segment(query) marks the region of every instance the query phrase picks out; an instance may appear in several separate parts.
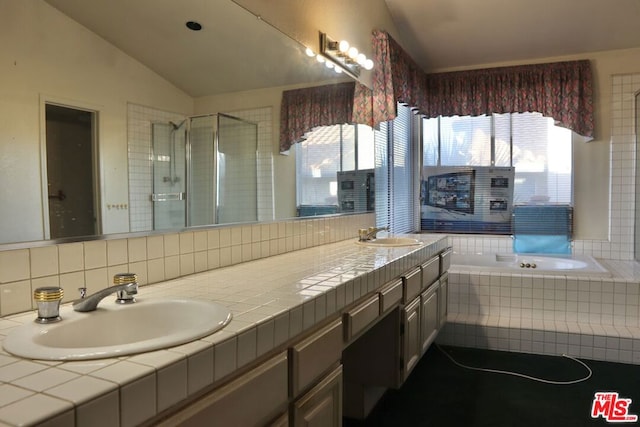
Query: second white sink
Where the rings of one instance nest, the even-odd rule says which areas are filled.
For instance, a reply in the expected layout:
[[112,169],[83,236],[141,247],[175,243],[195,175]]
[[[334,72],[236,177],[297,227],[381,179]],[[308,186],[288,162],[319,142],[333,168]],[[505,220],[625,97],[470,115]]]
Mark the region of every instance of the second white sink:
[[47,360],[77,360],[115,357],[164,348],[186,343],[206,336],[226,326],[230,321],[232,316],[227,308],[217,303],[187,299],[140,299],[135,304],[129,305],[110,304],[105,300],[95,311],[84,313],[76,312],[69,306],[62,307],[61,314],[62,322],[42,325],[34,322],[23,325],[11,331],[4,341],[3,346],[7,352],[23,357]]
[[366,246],[383,247],[393,247],[408,246],[419,245],[423,243],[414,238],[402,237],[385,237],[383,238],[377,238],[372,240],[366,241],[357,241],[356,243]]

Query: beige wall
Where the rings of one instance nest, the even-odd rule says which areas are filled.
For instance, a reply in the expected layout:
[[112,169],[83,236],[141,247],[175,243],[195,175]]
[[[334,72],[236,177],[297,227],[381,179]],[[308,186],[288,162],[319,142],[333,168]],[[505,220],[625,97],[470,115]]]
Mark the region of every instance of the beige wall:
[[107,210],[105,205],[128,203],[126,111],[128,101],[186,114],[193,112],[193,99],[130,57],[68,18],[41,0],[23,0],[18,1],[3,1],[0,17],[0,156],[0,242],[42,240],[44,230],[41,191],[41,105],[46,100],[97,110],[99,114],[99,156],[101,172],[103,232],[108,233],[129,231],[128,210]]

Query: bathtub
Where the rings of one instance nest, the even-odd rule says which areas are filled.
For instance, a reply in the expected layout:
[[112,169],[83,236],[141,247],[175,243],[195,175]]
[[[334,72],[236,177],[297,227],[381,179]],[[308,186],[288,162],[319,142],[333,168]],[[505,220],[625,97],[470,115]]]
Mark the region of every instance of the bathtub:
[[451,260],[451,270],[480,272],[484,271],[512,273],[580,276],[610,277],[611,273],[592,257],[585,255],[562,255],[508,254],[460,254],[453,252]]

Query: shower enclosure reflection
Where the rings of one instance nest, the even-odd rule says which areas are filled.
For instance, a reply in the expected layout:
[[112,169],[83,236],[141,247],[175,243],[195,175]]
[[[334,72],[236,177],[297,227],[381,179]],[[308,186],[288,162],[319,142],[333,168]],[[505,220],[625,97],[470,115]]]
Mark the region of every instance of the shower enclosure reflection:
[[153,230],[165,230],[193,226],[239,222],[257,221],[257,175],[256,171],[257,151],[257,124],[224,114],[189,117],[178,123],[173,121],[151,124],[151,163],[153,187],[148,208],[152,211]]
[[186,214],[185,196],[186,188],[186,120],[183,120],[179,125],[171,121],[167,123],[152,123],[153,192],[151,198],[153,205],[153,229],[158,230],[172,229],[185,226]]

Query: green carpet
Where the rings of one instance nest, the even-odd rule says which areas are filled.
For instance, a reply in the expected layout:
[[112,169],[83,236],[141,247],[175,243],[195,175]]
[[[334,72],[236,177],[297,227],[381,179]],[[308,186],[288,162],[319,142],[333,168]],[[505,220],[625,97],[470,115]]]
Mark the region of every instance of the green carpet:
[[[476,367],[513,371],[532,376],[558,381],[566,381],[585,377],[588,372],[583,366],[567,358],[454,347],[437,347],[433,344],[400,390],[389,390],[365,421],[344,420],[345,427],[369,426],[432,426],[436,427],[479,426],[494,427],[529,426],[562,427],[611,425],[601,417],[596,419],[591,418],[591,410],[595,392],[606,391],[618,392],[620,397],[633,399],[628,412],[640,416],[640,365],[623,364],[583,360],[593,371],[592,377],[586,381],[571,385],[551,385],[507,375],[473,371],[456,366],[441,351],[445,351],[461,363]],[[638,423],[617,423],[612,425],[639,425]]]

